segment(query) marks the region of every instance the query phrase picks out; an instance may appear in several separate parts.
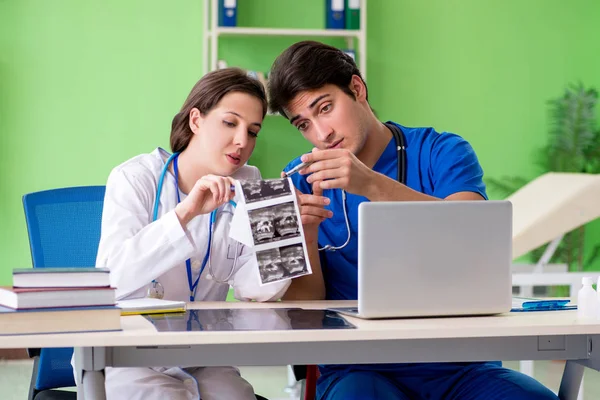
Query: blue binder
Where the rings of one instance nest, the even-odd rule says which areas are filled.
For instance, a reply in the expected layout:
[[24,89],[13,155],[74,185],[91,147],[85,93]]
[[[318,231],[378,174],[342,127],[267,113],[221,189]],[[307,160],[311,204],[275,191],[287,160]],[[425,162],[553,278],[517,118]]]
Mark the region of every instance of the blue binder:
[[345,0],[326,0],[326,29],[345,29]]
[[237,24],[237,0],[219,0],[218,7],[218,20],[219,26],[228,27],[235,27]]

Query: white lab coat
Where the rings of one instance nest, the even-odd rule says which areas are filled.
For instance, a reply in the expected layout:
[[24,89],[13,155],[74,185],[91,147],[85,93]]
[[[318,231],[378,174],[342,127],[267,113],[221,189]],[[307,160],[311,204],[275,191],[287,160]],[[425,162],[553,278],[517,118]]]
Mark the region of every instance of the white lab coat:
[[[157,220],[152,222],[152,214],[160,175],[169,153],[159,148],[151,153],[137,156],[114,168],[108,179],[102,218],[102,230],[96,266],[109,268],[111,284],[115,287],[117,299],[145,297],[153,278],[164,287],[164,299],[189,301],[189,288],[185,260],[190,258],[195,282],[208,246],[209,214],[196,217],[183,229],[174,211],[177,201],[177,197],[174,177],[170,172],[166,173],[161,193]],[[108,399],[198,399],[201,395],[203,400],[222,399],[254,399],[252,388],[233,367],[192,368],[106,368],[106,389]],[[258,267],[252,250],[238,243],[239,256],[234,273],[227,285],[207,278],[209,274],[208,264],[202,274],[196,292],[196,301],[225,301],[230,284],[237,299],[264,301],[279,299],[288,288],[290,280],[261,286]],[[212,241],[211,258],[213,272],[219,280],[224,280],[229,274],[234,263],[236,244],[228,235],[233,209],[229,204],[219,208]],[[232,177],[236,179],[260,179],[260,173],[256,167],[244,165]],[[179,192],[182,201],[186,194]]]

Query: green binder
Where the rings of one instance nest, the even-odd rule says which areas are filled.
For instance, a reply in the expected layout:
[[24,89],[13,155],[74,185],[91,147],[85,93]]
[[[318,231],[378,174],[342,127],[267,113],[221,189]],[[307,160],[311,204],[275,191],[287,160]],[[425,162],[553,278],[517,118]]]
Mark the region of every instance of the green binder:
[[346,19],[345,24],[346,29],[356,30],[360,29],[360,0],[345,0],[345,10],[346,10],[345,14]]

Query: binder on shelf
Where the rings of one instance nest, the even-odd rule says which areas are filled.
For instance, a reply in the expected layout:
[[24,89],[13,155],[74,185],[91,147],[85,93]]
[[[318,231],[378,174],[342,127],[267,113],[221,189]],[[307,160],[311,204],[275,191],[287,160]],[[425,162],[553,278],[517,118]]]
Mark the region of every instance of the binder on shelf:
[[355,50],[351,49],[342,49],[343,52],[348,55],[356,62],[356,55]]
[[345,7],[345,29],[356,30],[360,30],[360,0],[346,0]]
[[247,75],[250,77],[255,79],[260,82],[263,86],[266,91],[267,88],[267,81],[266,74],[260,71],[248,70],[246,70]]
[[219,0],[218,6],[218,14],[219,18],[218,25],[224,27],[233,27],[237,26],[237,0]]
[[326,0],[326,29],[345,29],[345,0]]
[[228,67],[228,65],[226,61],[224,60],[218,60],[217,63],[217,69],[224,69]]

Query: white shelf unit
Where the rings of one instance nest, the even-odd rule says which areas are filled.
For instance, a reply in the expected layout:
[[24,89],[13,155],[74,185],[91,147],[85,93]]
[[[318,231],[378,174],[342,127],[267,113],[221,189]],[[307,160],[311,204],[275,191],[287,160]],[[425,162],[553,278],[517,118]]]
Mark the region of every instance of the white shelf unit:
[[[337,37],[345,39],[347,49],[355,50],[358,60],[359,68],[366,81],[366,59],[367,55],[366,40],[366,26],[367,0],[360,0],[360,29],[356,30],[310,29],[290,29],[268,28],[236,27],[224,27],[218,26],[218,0],[204,0],[203,47],[203,72],[206,73],[217,69],[219,38],[230,36],[293,36],[301,38]],[[323,0],[323,14],[325,4],[325,0]],[[355,39],[359,45],[355,47]],[[275,4],[278,0],[273,0]]]

